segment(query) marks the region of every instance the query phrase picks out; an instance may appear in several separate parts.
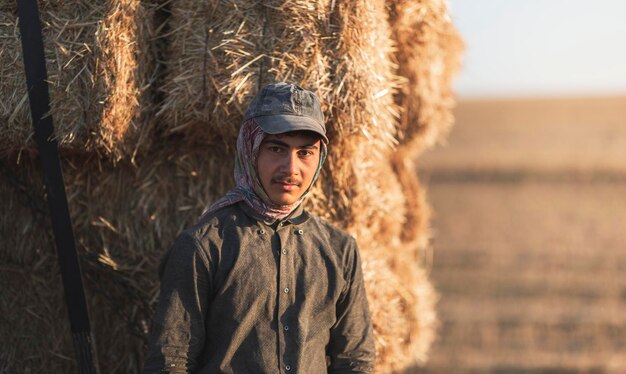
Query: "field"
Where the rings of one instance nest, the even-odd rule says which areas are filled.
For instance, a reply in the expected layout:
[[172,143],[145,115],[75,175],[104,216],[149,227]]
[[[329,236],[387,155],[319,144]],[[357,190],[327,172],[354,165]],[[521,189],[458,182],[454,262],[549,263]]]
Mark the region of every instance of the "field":
[[423,183],[428,185],[430,202],[434,209],[432,277],[441,295],[438,309],[441,325],[429,364],[415,373],[626,373],[626,175],[626,98],[595,98],[475,102],[462,102],[457,110],[457,123],[446,145],[423,155],[419,168]]
[[528,172],[538,174],[573,174],[626,173],[626,97],[598,98],[513,100],[461,102],[455,111],[456,123],[450,134],[447,146],[438,148],[423,155],[420,160],[423,165],[422,170],[433,170],[440,174],[448,171],[460,171],[476,173],[494,172]]

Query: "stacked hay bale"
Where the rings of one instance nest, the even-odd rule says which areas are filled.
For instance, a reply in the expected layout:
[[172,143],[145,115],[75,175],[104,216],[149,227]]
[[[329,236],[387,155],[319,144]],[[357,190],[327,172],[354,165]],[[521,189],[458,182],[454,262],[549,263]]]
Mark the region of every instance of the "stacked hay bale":
[[[150,112],[152,105],[147,89],[155,67],[155,60],[150,55],[150,44],[153,37],[152,11],[138,0],[108,1],[99,2],[50,0],[41,2],[40,8],[51,99],[51,114],[54,120],[57,140],[63,150],[85,153],[95,152],[116,159],[134,155],[139,149],[146,148],[150,135],[149,116],[142,115]],[[17,18],[17,5],[16,1],[0,0],[0,109],[0,122],[4,124],[0,139],[0,156],[8,156],[17,152],[31,150],[34,145]]]
[[[439,96],[429,101],[446,120],[414,121],[418,109],[412,95],[430,99],[427,87],[449,83],[429,69],[410,67],[416,61],[402,56],[423,56],[417,64],[429,67],[435,57],[449,80],[458,52],[455,43],[442,44],[443,36],[455,42],[458,37],[451,26],[432,42],[428,27],[443,31],[447,11],[436,0],[344,2],[303,0],[262,2],[181,0],[168,2],[167,26],[161,27],[165,70],[159,95],[162,99],[156,118],[159,127],[139,126],[152,104],[143,102],[140,83],[135,94],[116,101],[107,95],[117,88],[117,98],[131,84],[116,84],[116,79],[142,76],[142,59],[151,56],[134,52],[135,65],[114,58],[97,65],[120,68],[115,74],[100,74],[90,92],[81,94],[71,88],[66,92],[77,97],[100,95],[100,107],[81,107],[82,115],[99,119],[64,128],[63,112],[52,111],[63,147],[85,151],[80,154],[65,152],[66,185],[80,253],[101,366],[104,372],[134,372],[142,364],[144,340],[158,292],[156,266],[178,232],[198,218],[203,208],[232,186],[232,169],[235,140],[246,104],[262,85],[276,81],[290,81],[316,91],[323,101],[330,141],[328,161],[321,178],[307,203],[308,207],[356,236],[361,248],[378,349],[378,372],[391,372],[425,360],[435,329],[434,305],[436,297],[420,260],[428,246],[427,207],[412,166],[413,146],[426,132],[416,127],[436,129],[449,123],[449,103],[441,104]],[[28,154],[13,153],[2,156],[0,193],[6,205],[1,225],[6,245],[0,252],[0,287],[9,291],[0,303],[0,318],[20,332],[0,346],[0,362],[7,362],[6,371],[27,367],[38,370],[65,372],[73,365],[65,312],[36,163]],[[140,30],[150,30],[150,16],[131,21],[107,7],[108,11],[88,13],[101,20],[136,23],[135,34],[119,35],[104,26],[112,35],[109,54],[98,54],[104,33],[90,45],[82,72],[91,71],[89,59],[98,56],[120,56],[117,48],[147,48]],[[6,142],[15,149],[25,149],[30,126],[26,117],[14,124],[24,135]],[[111,110],[109,117],[102,114],[107,106],[122,102],[130,105],[131,111]],[[436,47],[447,54],[444,60],[419,51]],[[13,312],[21,307],[34,317],[25,319]],[[418,4],[430,11],[400,12]],[[70,76],[60,80],[60,87],[72,86]],[[42,330],[54,335],[54,340],[37,336]],[[122,118],[120,127],[112,126],[109,118]],[[9,108],[12,114],[22,109],[17,102]],[[407,85],[419,81],[421,88],[415,91]],[[418,102],[422,111],[430,110],[423,99]],[[397,36],[403,32],[413,33],[406,40]],[[26,354],[34,348],[39,354]],[[16,224],[21,235],[14,235]]]
[[423,267],[417,271],[410,265],[414,263],[430,264],[429,231],[430,210],[426,200],[426,191],[417,178],[415,161],[421,152],[445,139],[454,121],[452,110],[455,104],[451,81],[460,67],[463,42],[450,17],[445,0],[393,0],[388,2],[389,18],[397,48],[395,58],[398,64],[397,74],[407,80],[395,96],[395,102],[400,108],[401,115],[397,127],[397,138],[399,143],[390,159],[394,171],[402,188],[402,194],[407,197],[405,218],[401,240],[411,244],[418,250],[406,251],[403,256],[396,256],[388,262],[395,273],[399,274],[405,283],[415,285],[417,321],[416,335],[421,347],[416,351],[418,364],[425,363],[427,351],[435,337],[434,326],[435,322],[434,305],[436,298]]
[[[106,232],[107,215],[99,212],[115,201],[129,201],[128,190],[106,184],[98,185],[103,179],[114,180],[118,171],[110,171],[117,160],[128,165],[136,154],[147,151],[154,136],[150,114],[154,105],[149,88],[156,66],[152,45],[154,7],[137,0],[86,2],[88,1],[38,1],[42,24],[53,120],[57,139],[65,161],[64,167],[72,216],[76,227],[96,333],[106,369],[128,364],[129,360],[139,361],[133,351],[141,350],[142,339],[129,339],[130,329],[127,316],[139,309],[147,296],[125,298],[126,294],[140,292],[127,287],[123,281],[128,272],[108,272],[111,268],[90,266],[89,255],[97,260],[119,244],[118,234]],[[17,15],[17,2],[0,0],[0,170],[0,236],[0,290],[0,318],[2,342],[0,346],[0,372],[70,372],[74,357],[56,257],[38,164],[28,101]],[[126,222],[136,227],[138,217],[129,215]],[[146,282],[155,283],[150,277],[139,277],[139,285]],[[126,256],[137,247],[126,244]],[[125,209],[115,214],[127,214]],[[87,248],[98,248],[88,253]],[[128,244],[137,245],[133,239]],[[124,358],[119,364],[114,361]]]
[[398,46],[397,58],[399,65],[398,74],[407,79],[408,83],[402,87],[396,101],[402,109],[402,115],[399,126],[399,139],[415,156],[438,142],[444,140],[453,122],[452,110],[455,103],[452,87],[452,80],[460,65],[460,59],[463,43],[450,18],[445,0],[395,0],[390,2],[390,17],[393,27],[393,34]]
[[[204,150],[177,152],[171,148],[154,150],[151,156],[137,157],[135,166],[126,159],[113,164],[96,156],[65,155],[64,160],[65,182],[91,317],[102,372],[137,372],[143,360],[144,343],[158,289],[156,271],[161,256],[177,233],[198,217],[201,207],[221,194],[231,184],[228,178],[220,179],[232,172],[232,162],[217,156],[207,156]],[[36,372],[62,373],[75,371],[74,355],[61,283],[38,163],[35,159],[22,155],[17,165],[16,157],[1,160],[0,194],[3,213],[0,217],[0,234],[3,238],[0,253],[0,317],[2,341],[0,345],[0,372],[22,372],[26,368]]]

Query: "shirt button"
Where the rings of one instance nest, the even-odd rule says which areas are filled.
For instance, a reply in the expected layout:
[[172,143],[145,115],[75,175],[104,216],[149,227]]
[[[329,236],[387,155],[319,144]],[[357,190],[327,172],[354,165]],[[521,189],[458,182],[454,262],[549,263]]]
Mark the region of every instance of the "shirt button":
[[286,324],[284,327],[285,332],[286,331],[290,330],[289,329],[289,328]]
[[302,235],[303,234],[303,230],[300,229],[295,232],[299,235]]
[[258,232],[258,234],[262,235],[265,234],[265,230],[263,229],[259,229]]
[[289,371],[291,369],[290,365],[286,365],[285,368],[285,370]]
[[290,291],[289,288],[284,288],[284,293],[288,293]]
[[282,249],[282,254],[285,255],[287,254],[288,250],[285,248]]

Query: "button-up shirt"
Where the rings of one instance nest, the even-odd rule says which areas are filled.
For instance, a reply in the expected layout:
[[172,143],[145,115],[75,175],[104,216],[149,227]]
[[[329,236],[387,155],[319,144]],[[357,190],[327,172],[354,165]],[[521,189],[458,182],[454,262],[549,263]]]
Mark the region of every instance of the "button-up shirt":
[[372,328],[357,245],[352,237],[318,217],[310,214],[299,207],[286,219],[279,221],[266,220],[241,201],[212,213],[177,238],[164,262],[161,275],[161,292],[154,319],[145,373],[323,373],[369,373],[373,371],[375,352]]

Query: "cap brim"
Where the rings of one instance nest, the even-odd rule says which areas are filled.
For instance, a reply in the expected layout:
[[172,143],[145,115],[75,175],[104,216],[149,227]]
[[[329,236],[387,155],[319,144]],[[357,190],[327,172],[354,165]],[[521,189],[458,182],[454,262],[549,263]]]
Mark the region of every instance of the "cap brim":
[[325,134],[324,128],[318,123],[311,118],[302,116],[285,114],[278,115],[258,116],[254,118],[262,129],[265,132],[269,134],[279,134],[294,131],[311,131],[320,135],[325,144],[328,144],[328,140]]

